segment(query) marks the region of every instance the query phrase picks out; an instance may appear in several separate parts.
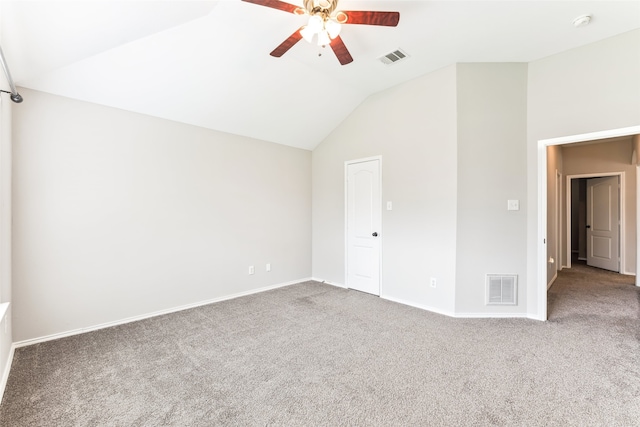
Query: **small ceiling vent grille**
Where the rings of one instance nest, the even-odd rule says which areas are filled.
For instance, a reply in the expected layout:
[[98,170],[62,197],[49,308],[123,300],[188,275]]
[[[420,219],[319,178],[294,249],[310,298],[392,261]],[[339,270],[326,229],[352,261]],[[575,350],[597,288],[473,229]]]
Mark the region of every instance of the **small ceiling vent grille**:
[[386,65],[390,65],[396,63],[400,61],[408,58],[409,56],[406,52],[400,49],[398,49],[385,55],[379,58],[380,61]]
[[488,274],[486,277],[486,305],[517,305],[517,275],[504,275]]

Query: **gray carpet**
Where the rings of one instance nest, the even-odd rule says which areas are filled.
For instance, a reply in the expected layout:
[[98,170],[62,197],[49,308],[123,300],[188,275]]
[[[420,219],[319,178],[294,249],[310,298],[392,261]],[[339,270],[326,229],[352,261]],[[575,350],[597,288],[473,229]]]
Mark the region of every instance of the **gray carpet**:
[[0,410],[1,426],[238,426],[292,425],[451,426],[638,426],[640,418],[640,289],[632,285],[632,278],[580,266],[562,272],[549,294],[549,322],[518,319],[454,319],[397,304],[368,295],[311,282],[116,327],[18,349]]

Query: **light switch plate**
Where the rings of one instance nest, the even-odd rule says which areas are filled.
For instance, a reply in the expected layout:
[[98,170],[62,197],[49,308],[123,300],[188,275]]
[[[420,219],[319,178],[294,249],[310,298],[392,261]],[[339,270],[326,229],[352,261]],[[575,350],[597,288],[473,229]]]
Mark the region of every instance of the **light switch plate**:
[[519,209],[519,200],[508,200],[508,210],[511,211],[518,211]]

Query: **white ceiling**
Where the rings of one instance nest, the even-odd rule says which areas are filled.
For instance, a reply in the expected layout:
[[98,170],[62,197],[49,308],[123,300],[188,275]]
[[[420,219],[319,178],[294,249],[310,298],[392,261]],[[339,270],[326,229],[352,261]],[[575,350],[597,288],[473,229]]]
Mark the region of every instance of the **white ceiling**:
[[[340,0],[339,9],[400,11],[399,27],[344,25],[341,36],[355,61],[342,67],[329,48],[319,57],[319,48],[302,40],[281,58],[270,57],[270,52],[306,21],[304,17],[236,0],[202,1],[83,0],[79,1],[37,1],[3,0],[0,7],[1,43],[16,85],[28,88],[213,129],[312,150],[369,95],[456,62],[529,62],[640,27],[640,0],[612,1],[513,1],[416,1]],[[410,55],[410,59],[388,66],[381,64],[379,57],[400,47]],[[576,29],[571,21],[582,14],[593,14],[592,24]],[[300,6],[303,0],[289,1]]]

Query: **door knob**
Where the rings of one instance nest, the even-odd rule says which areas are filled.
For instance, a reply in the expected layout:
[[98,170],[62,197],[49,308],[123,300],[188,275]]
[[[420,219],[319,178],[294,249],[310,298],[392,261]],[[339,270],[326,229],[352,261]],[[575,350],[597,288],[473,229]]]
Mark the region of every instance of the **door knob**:
[[588,229],[592,227],[590,225],[586,225],[586,229],[587,227]]
[[377,237],[378,235],[378,233],[377,232],[373,232],[372,235],[373,237]]

